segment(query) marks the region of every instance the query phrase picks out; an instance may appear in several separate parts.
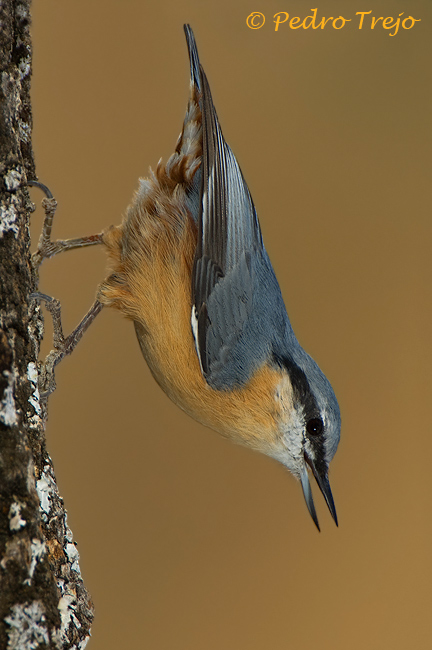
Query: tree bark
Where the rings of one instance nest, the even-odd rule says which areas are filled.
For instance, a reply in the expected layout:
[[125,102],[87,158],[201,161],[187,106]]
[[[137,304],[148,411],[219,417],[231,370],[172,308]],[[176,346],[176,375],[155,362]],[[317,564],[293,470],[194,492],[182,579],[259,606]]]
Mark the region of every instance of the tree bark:
[[38,388],[38,353],[43,331],[43,322],[40,309],[29,296],[36,288],[37,279],[30,262],[29,219],[32,208],[25,181],[36,178],[31,139],[32,119],[30,100],[30,86],[32,55],[30,32],[30,0],[0,0],[0,293],[0,626],[0,648],[20,650],[46,648],[83,648],[88,642],[93,614],[92,603],[81,578],[78,553],[67,524],[67,514],[57,488],[52,462],[47,451],[44,433],[47,416],[46,400],[40,400]]

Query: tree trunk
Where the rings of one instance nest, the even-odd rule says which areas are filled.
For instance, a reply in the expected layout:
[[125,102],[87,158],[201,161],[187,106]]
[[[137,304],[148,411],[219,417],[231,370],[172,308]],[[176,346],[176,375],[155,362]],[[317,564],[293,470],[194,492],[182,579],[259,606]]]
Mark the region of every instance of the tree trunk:
[[52,462],[47,452],[44,432],[47,416],[46,400],[40,400],[37,382],[39,345],[43,332],[43,322],[40,309],[29,296],[36,288],[37,279],[32,271],[29,254],[29,218],[32,208],[25,181],[36,178],[31,139],[32,131],[32,115],[29,95],[32,57],[30,33],[30,2],[26,0],[0,0],[0,68],[1,76],[0,99],[0,340],[0,648],[10,650],[48,648],[83,648],[88,640],[94,610],[80,574],[78,553],[67,524],[66,512],[57,488]]

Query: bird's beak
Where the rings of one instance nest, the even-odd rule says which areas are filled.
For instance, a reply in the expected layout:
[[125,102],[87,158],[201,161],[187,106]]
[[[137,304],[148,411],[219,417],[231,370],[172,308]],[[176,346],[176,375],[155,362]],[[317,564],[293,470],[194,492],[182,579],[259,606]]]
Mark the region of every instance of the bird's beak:
[[320,529],[317,516],[313,500],[312,492],[308,475],[307,465],[309,465],[312,471],[329,508],[331,514],[337,526],[338,524],[337,516],[330,485],[328,480],[327,471],[319,472],[314,463],[309,457],[305,455],[305,461],[300,478],[305,500],[310,514],[319,531]]

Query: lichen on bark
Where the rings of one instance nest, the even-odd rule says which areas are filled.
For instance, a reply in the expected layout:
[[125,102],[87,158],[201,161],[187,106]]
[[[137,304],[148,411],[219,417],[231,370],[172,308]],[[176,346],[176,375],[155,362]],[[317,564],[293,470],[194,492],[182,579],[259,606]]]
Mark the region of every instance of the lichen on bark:
[[30,1],[0,0],[0,648],[10,650],[46,648],[83,648],[88,641],[93,614],[92,603],[83,583],[79,567],[79,556],[69,528],[63,501],[58,491],[52,462],[48,453],[44,434],[47,418],[47,400],[41,400],[38,389],[38,363],[39,345],[43,332],[43,321],[40,309],[30,295],[36,288],[36,278],[30,263],[29,217],[33,209],[26,185],[27,180],[37,179],[31,141],[32,123],[30,92],[32,52],[30,34]]

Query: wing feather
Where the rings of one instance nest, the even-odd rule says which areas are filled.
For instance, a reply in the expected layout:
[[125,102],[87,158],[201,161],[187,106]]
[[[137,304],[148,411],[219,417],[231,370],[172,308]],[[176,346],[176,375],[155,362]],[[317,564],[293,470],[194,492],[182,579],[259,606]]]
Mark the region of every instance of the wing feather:
[[199,91],[202,116],[203,150],[201,172],[201,184],[198,222],[198,240],[192,278],[194,336],[202,370],[207,382],[214,388],[225,389],[245,383],[269,352],[272,336],[271,315],[264,327],[266,316],[262,311],[273,299],[275,309],[285,311],[276,278],[263,245],[261,231],[253,201],[235,156],[223,137],[206,76],[200,63],[193,33],[189,26],[184,26],[190,57],[192,82]]

